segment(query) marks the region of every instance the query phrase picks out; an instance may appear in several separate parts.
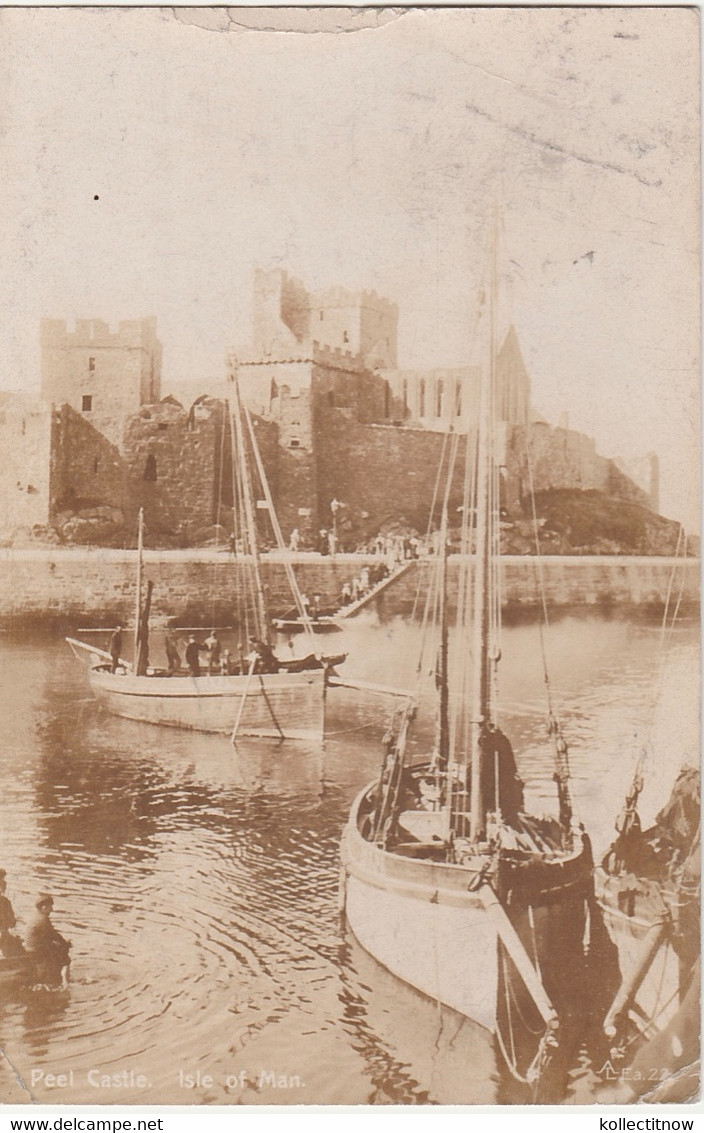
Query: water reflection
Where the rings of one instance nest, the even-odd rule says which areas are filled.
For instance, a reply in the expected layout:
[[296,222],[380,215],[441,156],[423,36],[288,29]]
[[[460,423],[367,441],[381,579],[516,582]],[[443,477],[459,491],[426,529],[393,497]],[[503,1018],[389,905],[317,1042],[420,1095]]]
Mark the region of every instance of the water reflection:
[[[72,1084],[58,1092],[37,1080],[35,1098],[56,1103],[356,1103],[524,1101],[501,1078],[492,1043],[485,1034],[394,980],[340,931],[337,896],[339,836],[354,794],[375,774],[389,709],[368,693],[331,693],[328,733],[322,746],[242,739],[234,749],[226,738],[156,728],[108,716],[93,702],[74,659],[60,641],[23,641],[0,638],[0,660],[11,677],[0,693],[6,728],[6,782],[1,829],[2,863],[22,932],[30,920],[37,890],[50,889],[55,899],[54,923],[73,940],[73,982],[67,997],[6,996],[0,1011],[0,1040],[13,1065],[29,1080],[32,1067],[48,1073],[74,1072]],[[599,854],[611,836],[615,812],[647,732],[660,753],[650,805],[654,812],[664,799],[665,764],[675,766],[696,739],[696,626],[677,632],[663,678],[657,678],[658,629],[645,625],[569,617],[555,626],[551,641],[555,693],[570,743],[576,800]],[[555,810],[551,757],[544,729],[545,702],[536,626],[522,624],[506,630],[502,668],[502,725],[514,740],[531,807]],[[413,680],[417,628],[405,621],[365,615],[344,632],[350,676],[405,685]],[[568,1098],[595,1088],[589,1053],[582,1051],[571,1070]],[[126,1085],[94,1086],[86,1077],[92,1068],[110,1075],[129,1070]],[[0,1087],[4,1100],[17,1100],[17,1081],[7,1062],[0,1064]],[[422,752],[433,734],[432,713],[421,714],[414,744]],[[678,707],[676,743],[671,725],[673,701]]]

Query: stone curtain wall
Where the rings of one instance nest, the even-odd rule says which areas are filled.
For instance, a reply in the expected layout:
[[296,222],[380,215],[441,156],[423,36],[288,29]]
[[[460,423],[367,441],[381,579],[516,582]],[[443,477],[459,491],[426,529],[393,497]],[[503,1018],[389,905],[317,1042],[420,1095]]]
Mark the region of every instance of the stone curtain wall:
[[[321,347],[316,343],[311,381],[313,413],[324,412],[330,408],[339,407],[353,410],[355,419],[361,423],[380,422],[391,416],[390,386],[384,377],[364,369],[360,360],[346,352],[329,350]],[[320,441],[320,432],[318,428],[316,438]]]
[[48,524],[50,512],[50,464],[52,413],[50,408],[20,397],[12,397],[0,405],[0,448],[2,455],[0,466],[0,536],[9,539],[16,531]]
[[[347,505],[340,513],[340,533],[343,540],[354,544],[374,535],[385,524],[400,523],[422,532],[426,530],[445,434],[419,429],[403,429],[392,426],[362,425],[355,421],[351,411],[330,410],[320,413],[317,426],[321,433],[318,462],[319,510],[329,515],[329,503],[334,497]],[[463,498],[459,470],[451,497],[451,510],[459,507]]]
[[[89,549],[56,549],[0,551],[0,624],[7,628],[54,624],[65,629],[85,625],[133,624],[136,562],[135,552]],[[153,620],[175,617],[184,625],[232,625],[237,602],[244,590],[244,570],[225,552],[146,551],[144,577],[154,582]],[[552,607],[614,607],[632,604],[660,609],[668,595],[674,560],[612,557],[544,558],[543,570],[548,600]],[[303,555],[294,561],[297,578],[304,592],[321,594],[325,603],[336,603],[343,583],[359,573],[364,557],[341,555],[334,560],[308,560]],[[504,599],[508,610],[537,609],[536,562],[527,556],[505,558],[502,562]],[[432,565],[419,563],[390,586],[379,599],[387,613],[409,613],[419,581],[424,589]],[[282,562],[265,558],[262,565],[272,616],[290,607],[290,595]],[[683,604],[691,610],[699,595],[699,560],[691,559],[677,564],[676,593],[684,576]],[[451,603],[456,598],[457,559],[450,557],[447,587]]]
[[506,505],[510,514],[519,514],[523,500],[529,499],[531,479],[526,447],[529,447],[535,493],[551,489],[575,488],[583,490],[596,489],[623,499],[648,507],[650,502],[649,494],[638,487],[619,469],[613,461],[598,454],[593,439],[577,431],[552,427],[545,423],[535,423],[525,427],[514,427],[509,433],[506,457]]
[[51,523],[60,522],[59,513],[104,505],[126,511],[128,505],[126,469],[119,450],[81,414],[65,403],[55,414],[55,426],[52,447],[51,506]]

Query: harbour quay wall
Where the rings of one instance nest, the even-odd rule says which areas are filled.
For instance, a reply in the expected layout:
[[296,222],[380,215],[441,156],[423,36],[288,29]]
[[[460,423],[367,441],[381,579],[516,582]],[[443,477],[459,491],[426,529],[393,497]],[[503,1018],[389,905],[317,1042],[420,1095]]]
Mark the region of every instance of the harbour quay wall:
[[[136,551],[89,548],[0,549],[0,626],[7,628],[24,625],[103,626],[134,623]],[[642,607],[661,610],[668,599],[690,608],[699,604],[700,566],[698,559],[602,556],[558,557],[505,556],[502,560],[503,596],[507,610],[529,610],[540,605],[539,570],[541,574],[549,607]],[[143,579],[154,583],[152,614],[157,622],[173,616],[183,626],[233,625],[239,608],[252,591],[249,565],[220,550],[145,551]],[[310,596],[320,594],[323,605],[338,606],[342,584],[353,579],[372,557],[347,553],[330,558],[311,553],[287,554],[273,553],[262,557],[262,577],[272,614],[280,614],[292,606],[285,567],[292,567],[302,591]],[[372,602],[386,615],[411,612],[419,585],[423,594],[432,573],[432,560],[420,560],[394,580]],[[450,557],[448,569],[448,593],[451,604],[457,595],[458,557]]]

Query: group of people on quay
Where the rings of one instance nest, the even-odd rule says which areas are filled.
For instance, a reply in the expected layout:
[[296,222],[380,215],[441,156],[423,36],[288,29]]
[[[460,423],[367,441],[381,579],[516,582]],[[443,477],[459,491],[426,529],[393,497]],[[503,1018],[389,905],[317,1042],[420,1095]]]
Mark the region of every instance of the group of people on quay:
[[345,547],[334,531],[322,527],[313,545],[295,526],[289,535],[288,550],[294,553],[301,551],[315,551],[322,556],[333,556],[337,553],[347,552],[361,554],[372,554],[376,557],[383,558],[391,569],[397,564],[405,561],[422,557],[429,549],[426,540],[422,539],[414,533],[402,534],[378,534],[373,538],[353,548]]
[[361,549],[367,554],[373,554],[375,560],[370,564],[365,564],[353,579],[344,583],[340,593],[340,607],[343,608],[358,601],[370,593],[383,581],[411,561],[419,559],[429,552],[425,543],[415,535],[390,535],[384,536],[380,534],[366,547]]
[[25,961],[27,968],[27,981],[32,985],[49,989],[68,986],[71,942],[67,940],[57,931],[52,922],[53,899],[49,893],[40,893],[35,901],[36,915],[29,927],[25,944],[14,931],[17,923],[13,907],[6,893],[6,870],[0,870],[0,954],[4,960],[18,965]]
[[374,590],[376,586],[391,574],[391,569],[383,559],[369,565],[365,565],[351,581],[346,581],[342,586],[340,594],[340,604],[342,608],[358,601]]

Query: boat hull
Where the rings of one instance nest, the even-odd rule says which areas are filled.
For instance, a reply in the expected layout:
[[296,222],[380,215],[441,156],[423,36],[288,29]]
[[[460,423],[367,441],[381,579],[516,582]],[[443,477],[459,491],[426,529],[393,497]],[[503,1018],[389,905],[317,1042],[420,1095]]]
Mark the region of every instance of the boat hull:
[[318,619],[306,619],[308,620],[282,618],[273,620],[273,626],[280,634],[295,634],[307,632],[315,634],[325,634],[341,632],[341,628],[331,617],[323,616]]
[[[356,853],[342,858],[345,871],[345,912],[348,925],[361,946],[387,969],[419,991],[469,1018],[490,1031],[495,1030],[498,970],[496,961],[497,933],[479,899],[445,888],[437,877],[437,889],[430,880],[422,885],[398,884],[377,868],[366,869]],[[427,883],[431,892],[424,892]]]
[[509,894],[508,904],[486,906],[486,887],[476,886],[481,865],[462,865],[409,857],[385,851],[362,837],[359,827],[359,810],[372,788],[366,788],[356,800],[343,836],[341,898],[348,925],[359,943],[379,962],[415,989],[464,1015],[493,1033],[500,1029],[504,996],[514,996],[521,981],[504,947],[501,918],[506,914],[532,961],[558,1011],[563,1003],[562,985],[574,984],[575,972],[567,954],[582,960],[586,902],[591,882],[591,856],[587,845],[578,845],[573,856],[552,867],[544,864],[537,882],[529,879],[529,903],[522,903],[516,890]]
[[[595,872],[596,897],[605,930],[615,950],[621,985],[634,987],[633,994],[624,1005],[624,1009],[645,1037],[652,1037],[669,1024],[679,1008],[682,976],[680,959],[672,945],[672,934],[669,930],[669,917],[663,900],[644,899],[643,893],[636,897],[632,909],[624,905],[620,880],[599,868]],[[658,944],[657,933],[663,937]]]
[[326,674],[323,670],[302,672],[233,676],[198,676],[183,675],[138,677],[128,673],[112,673],[99,669],[90,669],[88,675],[91,689],[98,700],[107,710],[119,716],[153,724],[203,732],[232,734],[237,722],[237,735],[297,739],[319,739],[323,736]]

